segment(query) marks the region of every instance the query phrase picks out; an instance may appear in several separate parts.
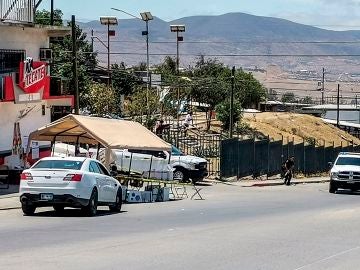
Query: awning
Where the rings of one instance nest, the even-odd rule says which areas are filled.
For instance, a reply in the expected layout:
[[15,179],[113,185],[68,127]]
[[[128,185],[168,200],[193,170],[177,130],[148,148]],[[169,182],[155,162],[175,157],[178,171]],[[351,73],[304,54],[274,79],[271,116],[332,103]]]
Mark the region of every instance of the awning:
[[31,141],[48,141],[53,142],[57,141],[65,143],[81,143],[95,145],[101,144],[106,150],[117,149],[152,150],[157,151],[171,151],[171,145],[164,141],[139,123],[131,121],[112,119],[75,115],[68,115],[56,121],[38,129],[29,135],[29,146]]

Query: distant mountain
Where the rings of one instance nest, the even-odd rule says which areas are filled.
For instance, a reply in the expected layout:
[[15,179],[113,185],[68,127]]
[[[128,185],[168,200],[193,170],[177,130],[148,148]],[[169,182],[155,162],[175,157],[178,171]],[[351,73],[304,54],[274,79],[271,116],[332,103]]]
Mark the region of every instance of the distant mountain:
[[[331,68],[334,73],[346,70],[348,72],[358,72],[357,67],[360,62],[360,57],[278,57],[256,56],[257,55],[339,55],[360,54],[359,42],[360,44],[360,31],[330,31],[277,18],[256,16],[242,13],[230,13],[218,16],[191,16],[168,22],[156,18],[149,23],[150,29],[150,53],[162,55],[151,55],[151,64],[156,64],[162,61],[163,55],[176,53],[175,34],[170,32],[169,25],[174,24],[185,24],[184,42],[180,45],[181,65],[185,67],[194,63],[197,55],[212,55],[227,64],[245,67],[256,67],[266,68],[267,65],[276,64],[287,70],[309,69],[318,70],[323,66]],[[145,23],[136,19],[119,20],[119,25],[115,27],[117,34],[112,38],[111,51],[118,54],[112,55],[112,62],[124,61],[128,65],[133,65],[145,60],[145,39],[141,33],[145,27]],[[106,41],[106,28],[97,21],[80,24],[88,33],[93,29],[98,37]],[[100,51],[106,51],[98,41],[95,47]],[[101,54],[101,59],[105,60],[106,56]],[[232,56],[232,55],[251,55],[255,56]],[[346,41],[348,43],[333,43]],[[219,55],[227,55],[225,58]]]

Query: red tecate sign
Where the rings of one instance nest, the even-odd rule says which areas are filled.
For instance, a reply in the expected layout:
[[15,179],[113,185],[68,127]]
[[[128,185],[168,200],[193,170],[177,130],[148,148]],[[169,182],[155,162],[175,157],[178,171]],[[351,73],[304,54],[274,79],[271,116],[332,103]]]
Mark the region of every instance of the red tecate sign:
[[47,71],[47,67],[45,62],[34,62],[31,58],[27,58],[25,61],[20,63],[20,67],[19,86],[24,92],[29,93],[34,93],[38,92],[43,88],[44,88],[46,83],[46,79],[48,76]]

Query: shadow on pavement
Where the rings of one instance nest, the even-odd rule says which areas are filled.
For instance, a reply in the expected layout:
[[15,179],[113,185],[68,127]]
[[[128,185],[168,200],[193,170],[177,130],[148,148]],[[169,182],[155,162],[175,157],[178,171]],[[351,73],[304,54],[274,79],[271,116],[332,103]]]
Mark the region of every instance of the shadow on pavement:
[[343,190],[338,190],[337,189],[336,194],[347,195],[351,195],[356,196],[360,195],[360,192],[359,191]]
[[[64,211],[60,213],[61,212],[57,212],[54,210],[49,210],[41,212],[37,212],[32,216],[35,217],[86,217],[81,210],[82,209],[64,209]],[[94,217],[101,216],[107,216],[120,214],[125,213],[127,213],[127,211],[122,211],[119,213],[115,212],[111,212],[107,210],[98,210],[97,213],[98,214]],[[38,209],[41,211],[41,208]]]

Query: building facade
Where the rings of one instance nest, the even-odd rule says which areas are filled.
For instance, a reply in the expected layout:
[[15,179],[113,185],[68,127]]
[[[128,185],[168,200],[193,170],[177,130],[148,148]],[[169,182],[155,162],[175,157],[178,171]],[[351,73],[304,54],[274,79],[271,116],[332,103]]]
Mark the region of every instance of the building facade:
[[[27,22],[1,19],[0,24],[0,143],[0,164],[8,165],[12,169],[20,169],[24,166],[23,153],[27,145],[27,136],[34,130],[51,122],[54,118],[54,113],[64,110],[68,112],[73,107],[74,97],[64,94],[57,78],[51,78],[52,52],[50,48],[50,38],[64,36],[70,34],[70,30],[64,27],[44,26],[36,25],[31,22]],[[33,149],[31,157],[33,161],[39,158],[50,154],[50,146],[46,144],[39,144],[35,143],[30,147]],[[0,18],[5,16],[2,11]],[[3,4],[7,1],[0,0]]]

